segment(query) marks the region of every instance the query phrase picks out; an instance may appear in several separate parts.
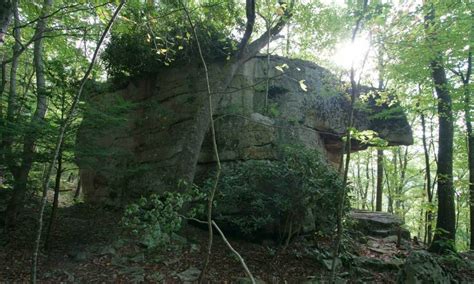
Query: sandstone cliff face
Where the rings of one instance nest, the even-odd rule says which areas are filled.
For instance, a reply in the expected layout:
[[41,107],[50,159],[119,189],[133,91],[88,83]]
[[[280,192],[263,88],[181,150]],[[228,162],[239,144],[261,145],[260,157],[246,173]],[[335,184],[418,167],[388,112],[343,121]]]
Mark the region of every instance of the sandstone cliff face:
[[[89,106],[110,106],[121,99],[135,104],[125,112],[126,121],[118,125],[98,129],[87,126],[87,121],[92,119],[91,114],[85,116],[78,138],[78,148],[97,147],[110,150],[110,154],[99,156],[86,151],[78,151],[77,157],[86,199],[91,202],[118,202],[125,197],[139,196],[151,192],[161,192],[170,188],[179,177],[173,176],[180,163],[187,163],[176,158],[182,149],[184,135],[193,125],[193,118],[198,111],[196,101],[207,97],[204,76],[198,65],[165,69],[152,78],[146,78],[130,83],[127,88],[112,93],[91,95],[88,99]],[[328,71],[310,62],[272,56],[267,76],[266,57],[257,57],[244,64],[220,101],[215,101],[217,108],[214,116],[220,157],[223,162],[276,159],[276,146],[286,144],[296,144],[319,151],[333,164],[338,164],[342,146],[341,138],[344,134],[349,116],[349,98],[341,83]],[[355,127],[359,130],[374,130],[391,145],[408,145],[412,143],[411,129],[401,109],[397,109],[397,105],[380,104],[373,98],[362,100],[355,113]],[[215,163],[210,136],[203,143],[199,160],[197,176],[203,176]],[[223,66],[216,64],[210,66],[211,86],[219,86]],[[352,151],[359,150],[367,146],[354,142]],[[374,115],[386,110],[390,111],[390,118]],[[267,77],[269,89],[267,97]]]

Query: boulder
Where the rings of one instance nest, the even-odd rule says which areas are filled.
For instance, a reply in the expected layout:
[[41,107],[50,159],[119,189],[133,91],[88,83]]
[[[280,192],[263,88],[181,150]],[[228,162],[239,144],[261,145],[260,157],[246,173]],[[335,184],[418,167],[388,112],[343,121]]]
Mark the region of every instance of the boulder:
[[371,257],[360,256],[362,257],[357,257],[354,261],[356,266],[359,267],[371,270],[381,271],[390,270],[397,270],[402,266],[403,262],[400,260],[395,258],[387,259],[369,258]]
[[189,268],[177,274],[178,278],[182,281],[186,283],[191,283],[198,280],[199,277],[202,271],[194,267],[189,267]]
[[400,235],[400,237],[409,240],[410,238],[410,232],[406,229],[402,227],[403,221],[397,216],[393,214],[384,212],[377,212],[357,210],[354,210],[349,213],[349,217],[355,221],[355,228],[365,234],[370,236],[387,238],[387,237]]
[[431,283],[438,284],[451,283],[451,278],[449,274],[443,270],[443,269],[433,257],[428,252],[424,251],[413,251],[407,258],[405,263],[400,271],[399,271],[397,279],[397,283]]

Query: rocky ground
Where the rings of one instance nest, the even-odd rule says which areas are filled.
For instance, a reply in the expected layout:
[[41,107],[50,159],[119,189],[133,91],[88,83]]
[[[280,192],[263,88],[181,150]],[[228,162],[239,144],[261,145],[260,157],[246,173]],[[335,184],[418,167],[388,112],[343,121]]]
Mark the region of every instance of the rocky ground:
[[[89,283],[104,282],[156,282],[179,283],[195,281],[203,262],[208,234],[203,230],[190,225],[174,238],[173,244],[160,251],[148,251],[131,240],[120,229],[121,212],[92,207],[82,204],[71,205],[60,208],[58,223],[54,231],[51,249],[47,252],[41,252],[39,264],[39,280],[46,283],[55,282],[85,282]],[[429,283],[449,279],[467,282],[474,281],[474,274],[472,270],[474,257],[469,258],[467,254],[436,259],[424,253],[423,248],[407,240],[397,240],[399,236],[378,230],[373,237],[369,232],[347,235],[343,246],[346,250],[339,260],[345,265],[338,277],[341,283],[361,283],[365,282],[394,283],[398,277],[403,277],[407,281],[426,271]],[[255,243],[229,238],[235,249],[240,252],[252,272],[261,282],[272,283],[325,283],[328,279],[331,262],[330,247],[330,240],[312,235],[297,237],[288,247],[279,246],[272,241],[266,240],[259,243]],[[33,240],[33,229],[37,211],[29,208],[22,217],[21,224],[7,240],[3,234],[3,243],[0,249],[0,282],[21,282],[29,280]],[[230,283],[228,282],[247,283],[244,272],[237,259],[220,238],[216,236],[207,281]],[[408,256],[409,268],[404,263]]]

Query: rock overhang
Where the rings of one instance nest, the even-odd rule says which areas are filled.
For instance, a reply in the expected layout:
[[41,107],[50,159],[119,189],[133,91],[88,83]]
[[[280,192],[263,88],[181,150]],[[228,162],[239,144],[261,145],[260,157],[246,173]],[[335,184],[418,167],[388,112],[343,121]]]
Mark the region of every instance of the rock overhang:
[[[319,151],[329,161],[336,164],[340,161],[342,142],[349,118],[350,100],[343,83],[327,70],[311,62],[303,60],[272,56],[267,67],[267,56],[258,56],[245,63],[237,73],[228,90],[216,102],[215,119],[219,152],[223,162],[254,160],[271,160],[277,158],[276,147],[285,144],[296,144]],[[156,190],[172,177],[176,166],[187,161],[177,161],[175,157],[182,149],[182,142],[186,137],[186,129],[192,126],[193,117],[198,111],[196,102],[206,95],[205,86],[199,66],[173,67],[152,77],[142,78],[130,83],[127,88],[98,96],[103,97],[114,95],[138,105],[130,110],[126,117],[128,121],[122,127],[99,133],[90,128],[87,135],[78,139],[78,144],[94,143],[106,148],[117,147],[129,154],[123,161],[116,161],[117,157],[107,157],[109,167],[143,167],[144,170],[127,178],[120,192],[135,191],[140,188],[139,194]],[[362,107],[356,107],[354,115],[354,127],[361,131],[373,130],[390,145],[409,145],[413,141],[411,129],[404,113],[397,103],[375,103],[376,94],[372,99],[360,100]],[[85,167],[79,162],[85,193],[93,200],[107,200],[117,181],[112,171],[104,172]],[[206,172],[215,161],[209,136],[203,142],[198,163],[202,172]],[[218,89],[223,64],[210,64],[211,88]],[[352,145],[353,152],[365,148],[370,144],[362,144],[355,141]],[[389,118],[378,115],[387,110],[392,114]],[[104,163],[104,159],[97,159],[98,164]],[[98,100],[90,99],[90,104]]]

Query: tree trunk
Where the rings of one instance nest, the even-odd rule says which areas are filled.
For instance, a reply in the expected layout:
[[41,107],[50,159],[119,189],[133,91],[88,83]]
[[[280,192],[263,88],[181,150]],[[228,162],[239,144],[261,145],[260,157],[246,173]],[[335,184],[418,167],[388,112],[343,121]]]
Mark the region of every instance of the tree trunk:
[[[391,189],[392,193],[392,199],[395,205],[394,209],[394,211],[392,206],[392,213],[398,214],[399,208],[400,210],[399,198],[400,198],[398,190],[400,185],[400,179],[398,163],[399,149],[398,147],[397,149],[393,149],[392,153],[393,157],[392,158],[392,162],[394,167],[394,171],[392,176],[394,177],[393,184],[393,188]],[[388,181],[388,176],[387,179]]]
[[[253,30],[253,24],[251,20],[253,14],[253,22],[255,19],[255,1],[247,0],[246,10],[248,19],[245,33],[239,46],[239,50],[234,60],[228,63],[222,72],[223,76],[218,81],[220,86],[212,86],[214,91],[212,98],[212,111],[210,108],[207,96],[200,96],[197,101],[198,109],[194,115],[186,132],[187,136],[183,140],[180,147],[180,151],[177,155],[176,161],[183,161],[178,164],[174,173],[175,178],[186,182],[192,184],[196,170],[198,159],[204,139],[205,135],[209,129],[211,121],[210,114],[213,113],[215,108],[233,79],[236,73],[240,67],[254,56],[280,33],[291,16],[291,12],[295,1],[290,1],[285,13],[270,30],[265,32],[253,42],[249,43],[250,37]],[[253,12],[251,8],[253,4]]]
[[466,108],[465,112],[466,118],[465,116],[466,125],[468,140],[468,156],[469,178],[469,185],[470,199],[469,197],[470,205],[470,249],[474,251],[474,136],[472,131],[472,127],[470,111],[469,100],[470,93],[467,84],[465,91],[465,108]]
[[377,169],[376,198],[376,211],[382,211],[382,203],[383,183],[383,177],[384,173],[383,162],[383,150],[379,149],[377,149]]
[[[433,241],[430,247],[430,251],[440,253],[450,250],[455,250],[455,208],[453,182],[453,138],[454,130],[453,125],[452,102],[448,87],[448,83],[441,54],[435,54],[435,58],[431,61],[430,66],[433,81],[438,99],[439,144],[438,151],[438,166],[437,170],[438,182],[438,210],[436,228]],[[430,10],[426,18],[426,23],[427,29],[433,27],[434,15],[435,12],[432,4]],[[434,36],[431,34],[429,39],[432,40]]]
[[43,35],[46,28],[47,18],[45,18],[52,5],[52,0],[44,0],[44,2],[40,19],[38,20],[34,36],[35,38],[33,56],[33,63],[35,68],[36,78],[37,100],[36,109],[24,138],[22,155],[21,160],[21,164],[16,175],[12,196],[7,206],[6,219],[5,223],[7,227],[16,225],[16,217],[23,207],[25,194],[26,193],[28,176],[32,166],[35,152],[35,145],[38,134],[38,130],[43,122],[47,108],[47,93],[45,81],[45,77],[43,57]]
[[445,71],[441,64],[441,60],[434,60],[431,64],[433,80],[438,98],[439,132],[438,167],[437,171],[438,181],[438,211],[435,235],[430,250],[438,252],[442,252],[444,246],[439,242],[450,242],[451,249],[454,249],[455,233],[455,211],[453,181],[453,136],[454,130],[453,126],[452,105],[451,97],[447,88],[447,81]]
[[77,200],[79,198],[81,190],[81,180],[79,176],[77,186],[76,185],[76,190],[74,196],[74,200]]
[[396,196],[397,194],[396,207],[396,214],[398,214],[402,219],[404,222],[405,216],[405,204],[402,197],[403,197],[403,189],[405,185],[406,169],[407,171],[408,161],[408,147],[405,147],[405,149],[402,156],[402,154],[400,148],[397,149],[399,160],[400,177],[397,189]]
[[[357,206],[359,207],[360,204],[360,208],[363,209],[363,188],[361,178],[361,172],[360,174],[361,169],[360,164],[361,160],[359,154],[357,157],[356,168],[356,172],[355,177],[356,175],[356,187],[357,185],[356,194],[357,192],[359,202],[358,202]],[[354,177],[354,172],[353,175]]]
[[432,192],[431,187],[431,174],[429,154],[429,149],[427,145],[426,136],[426,125],[425,116],[423,112],[420,113],[421,118],[422,130],[422,140],[424,152],[425,164],[425,185],[427,197],[428,207],[426,211],[426,233],[425,231],[426,237],[426,243],[430,246],[432,239],[432,212],[431,207],[433,200]]
[[45,249],[49,251],[51,243],[51,235],[54,228],[57,212],[61,183],[61,178],[63,169],[62,168],[62,163],[63,145],[61,145],[60,148],[58,155],[57,162],[57,170],[55,179],[54,194],[54,198],[49,223],[45,238]]
[[371,183],[371,210],[374,211],[375,211],[375,207],[376,191],[375,183],[376,185],[375,178],[375,172],[373,162],[371,158],[371,179],[369,180],[373,181]]
[[469,199],[470,221],[470,249],[474,251],[474,135],[472,129],[471,105],[470,107],[471,102],[470,98],[471,94],[470,87],[470,79],[472,72],[472,48],[471,46],[468,54],[467,67],[467,71],[465,76],[461,73],[461,79],[463,84],[464,98],[464,107],[466,130],[467,135],[468,157],[469,179]]
[[10,87],[8,97],[6,120],[4,123],[4,131],[1,143],[1,148],[3,156],[3,161],[9,168],[11,172],[15,171],[17,166],[14,158],[12,155],[12,151],[11,147],[13,143],[13,132],[15,128],[14,121],[15,123],[15,115],[17,111],[17,72],[19,60],[18,54],[21,47],[20,42],[21,38],[21,34],[19,26],[20,22],[18,8],[18,0],[17,0],[12,3],[14,19],[14,26],[13,34],[15,39],[15,43],[13,47],[13,58],[11,63],[10,80]]
[[370,157],[371,159],[370,153],[371,152],[367,151],[368,155],[367,156],[365,167],[365,173],[366,181],[362,203],[362,208],[363,210],[367,210],[368,209],[367,202],[368,192],[370,184],[369,167]]
[[4,37],[7,32],[8,27],[10,23],[12,15],[12,7],[13,5],[11,0],[0,0],[0,46],[2,46],[4,41]]
[[[359,85],[355,80],[355,72],[354,65],[353,63],[350,72],[351,94],[349,119],[347,123],[346,132],[346,140],[343,147],[343,155],[346,151],[343,180],[343,185],[342,189],[339,193],[336,219],[337,221],[337,229],[331,267],[331,274],[330,283],[336,283],[336,272],[337,268],[336,261],[338,257],[343,233],[343,212],[345,200],[345,194],[347,185],[351,154],[351,131],[354,121],[354,106],[356,102],[359,87]],[[362,12],[356,23],[352,33],[352,38],[351,42],[354,43],[359,29],[368,5],[368,0],[364,0]],[[359,77],[360,80],[361,75]]]

